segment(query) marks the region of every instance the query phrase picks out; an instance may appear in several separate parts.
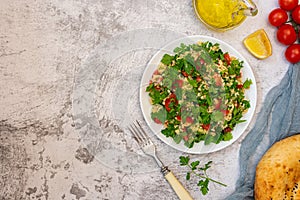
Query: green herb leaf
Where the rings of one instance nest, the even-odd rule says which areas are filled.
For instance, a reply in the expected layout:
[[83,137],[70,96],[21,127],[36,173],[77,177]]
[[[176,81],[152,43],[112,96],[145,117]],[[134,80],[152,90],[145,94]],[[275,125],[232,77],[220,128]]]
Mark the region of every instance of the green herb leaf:
[[209,190],[208,186],[209,182],[209,180],[207,177],[204,181],[202,180],[199,181],[197,185],[199,186],[201,191],[203,195],[206,195],[207,194]]
[[185,156],[180,156],[180,165],[183,166],[190,164],[189,163],[190,158],[188,156],[184,157]]
[[216,122],[221,121],[223,121],[224,117],[224,114],[223,113],[219,111],[216,111],[212,113],[211,119]]
[[190,172],[187,172],[186,176],[186,180],[190,180]]
[[250,88],[251,83],[252,85],[252,80],[250,79],[248,79],[244,82],[243,87],[244,88],[246,89]]
[[163,64],[167,65],[171,64],[171,63],[174,58],[174,56],[171,56],[167,54],[164,54],[164,55],[161,61]]
[[191,163],[192,170],[198,169],[197,168],[197,167],[200,163],[200,161],[195,161]]
[[232,139],[233,137],[231,132],[227,132],[229,133],[225,133],[223,136],[223,140],[225,141],[228,141]]

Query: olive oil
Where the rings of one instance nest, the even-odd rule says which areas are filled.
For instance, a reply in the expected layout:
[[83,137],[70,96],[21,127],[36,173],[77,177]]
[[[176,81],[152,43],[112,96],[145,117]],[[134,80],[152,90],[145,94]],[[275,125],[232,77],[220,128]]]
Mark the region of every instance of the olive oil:
[[221,29],[223,28],[236,26],[245,20],[246,16],[241,13],[241,10],[248,7],[241,1],[239,0],[196,0],[195,3],[195,8],[197,11],[201,19],[208,25],[217,29]]

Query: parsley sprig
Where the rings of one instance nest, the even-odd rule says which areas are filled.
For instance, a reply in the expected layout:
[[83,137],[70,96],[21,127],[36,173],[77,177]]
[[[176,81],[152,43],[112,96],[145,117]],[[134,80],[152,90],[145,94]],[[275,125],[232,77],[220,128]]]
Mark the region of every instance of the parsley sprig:
[[189,156],[180,156],[180,165],[183,166],[187,166],[192,171],[187,172],[186,176],[186,180],[190,180],[191,176],[191,174],[193,174],[200,178],[200,179],[197,184],[197,185],[204,196],[205,195],[207,194],[209,190],[208,186],[210,181],[216,183],[225,187],[227,187],[227,185],[211,178],[207,175],[207,170],[211,167],[212,161],[208,161],[203,167],[198,166],[200,165],[200,161],[199,160],[191,162]]

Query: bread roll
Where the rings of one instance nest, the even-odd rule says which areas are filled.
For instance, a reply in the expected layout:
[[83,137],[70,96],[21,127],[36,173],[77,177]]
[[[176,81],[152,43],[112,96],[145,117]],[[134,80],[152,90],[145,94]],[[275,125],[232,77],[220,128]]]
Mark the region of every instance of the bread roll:
[[265,154],[260,161],[256,168],[256,173],[254,189],[255,195],[255,200],[282,200],[286,199],[291,200],[300,200],[300,134],[286,138],[274,144]]

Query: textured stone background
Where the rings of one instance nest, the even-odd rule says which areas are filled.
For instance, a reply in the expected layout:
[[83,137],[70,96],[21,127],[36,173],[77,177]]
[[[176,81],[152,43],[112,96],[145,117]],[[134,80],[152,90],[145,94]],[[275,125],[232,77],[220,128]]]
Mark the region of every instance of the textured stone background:
[[[247,58],[252,67],[257,79],[258,89],[258,112],[265,95],[270,89],[277,84],[287,69],[287,64],[283,58],[284,47],[279,45],[275,41],[275,30],[267,24],[267,13],[276,6],[276,1],[255,1],[260,11],[258,16],[254,18],[249,18],[239,27],[231,31],[223,33],[211,32],[198,22],[194,14],[191,0],[131,0],[127,1],[91,0],[50,0],[46,1],[30,0],[0,0],[0,128],[0,199],[39,199],[43,200],[58,199],[143,199],[147,200],[158,199],[178,199],[158,170],[151,173],[134,173],[118,171],[104,165],[100,162],[89,152],[81,141],[72,118],[72,97],[74,77],[83,60],[96,46],[100,45],[116,34],[131,30],[146,28],[162,28],[188,35],[202,34],[216,37],[230,43]],[[234,184],[238,175],[237,154],[242,137],[237,142],[224,150],[204,156],[193,156],[204,161],[213,160],[214,164],[211,170],[212,176],[228,184],[227,189],[211,184],[209,196],[202,197],[196,186],[195,182],[185,182],[185,170],[178,166],[178,152],[168,147],[160,152],[162,159],[166,161],[169,166],[195,199],[221,199],[228,194],[234,191]],[[256,59],[249,54],[243,46],[241,42],[244,37],[259,28],[264,28],[269,34],[273,46],[274,54],[269,58],[262,61]],[[114,123],[104,119],[105,127],[114,127]]]

